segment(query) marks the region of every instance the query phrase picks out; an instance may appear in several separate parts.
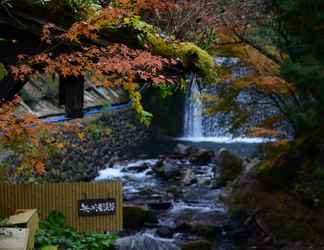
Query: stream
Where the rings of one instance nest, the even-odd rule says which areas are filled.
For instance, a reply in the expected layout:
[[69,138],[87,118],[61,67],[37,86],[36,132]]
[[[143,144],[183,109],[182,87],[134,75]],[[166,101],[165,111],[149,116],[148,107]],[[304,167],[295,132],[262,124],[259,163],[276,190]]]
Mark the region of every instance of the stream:
[[106,168],[100,171],[95,181],[121,180],[123,184],[124,194],[124,230],[118,243],[120,250],[158,250],[195,249],[199,250],[210,249],[221,250],[242,249],[238,243],[234,241],[230,235],[232,221],[230,220],[228,212],[222,200],[223,189],[214,187],[214,181],[218,174],[217,165],[214,158],[215,152],[224,146],[240,156],[249,156],[254,152],[257,144],[244,142],[227,142],[223,143],[211,142],[196,142],[180,139],[180,140],[153,142],[141,147],[125,160],[120,160],[107,164]]
[[258,146],[264,139],[256,138],[234,137],[219,126],[217,117],[206,116],[201,98],[201,86],[196,76],[192,73],[188,78],[188,88],[185,95],[183,137],[150,142],[135,149],[124,159],[119,159],[109,163],[99,173],[95,181],[119,180],[123,183],[124,197],[124,230],[121,234],[121,239],[117,241],[118,250],[235,250],[244,249],[247,238],[244,229],[241,233],[238,222],[232,219],[228,210],[223,202],[224,190],[217,187],[216,181],[219,176],[219,163],[217,159],[217,153],[221,148],[225,148],[239,156],[243,159],[252,156]]

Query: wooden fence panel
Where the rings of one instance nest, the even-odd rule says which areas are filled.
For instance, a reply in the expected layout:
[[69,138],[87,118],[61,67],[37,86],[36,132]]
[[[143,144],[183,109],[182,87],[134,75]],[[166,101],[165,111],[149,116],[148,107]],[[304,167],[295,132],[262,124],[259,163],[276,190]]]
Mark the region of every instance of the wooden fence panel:
[[[0,184],[0,216],[7,217],[12,214],[18,209],[38,209],[40,218],[43,219],[47,217],[49,213],[55,210],[63,213],[67,217],[67,222],[82,232],[96,231],[101,232],[107,231],[112,232],[116,232],[122,230],[123,225],[122,212],[122,184],[119,182],[98,182],[96,183],[85,183],[33,184],[21,184],[17,185],[7,184]],[[82,200],[91,200],[93,199],[113,199],[116,203],[116,208],[112,215],[101,215],[79,216],[79,202]]]

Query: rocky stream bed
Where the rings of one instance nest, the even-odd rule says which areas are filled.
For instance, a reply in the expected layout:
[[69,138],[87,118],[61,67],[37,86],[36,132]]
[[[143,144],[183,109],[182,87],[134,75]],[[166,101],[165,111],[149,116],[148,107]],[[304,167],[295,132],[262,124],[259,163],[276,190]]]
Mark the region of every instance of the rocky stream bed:
[[[107,164],[105,169],[101,170],[95,181],[119,180],[123,181],[124,195],[124,230],[120,235],[117,245],[119,250],[174,250],[180,249],[187,250],[224,250],[245,249],[248,230],[239,225],[243,223],[240,218],[233,219],[222,201],[224,183],[234,178],[237,172],[241,171],[243,161],[237,156],[225,149],[203,149],[201,145],[193,147],[183,144],[178,144],[174,147],[168,144],[167,146],[171,151],[153,154],[147,149],[148,154],[141,154],[137,153],[127,159],[118,159]],[[251,153],[253,145],[243,144],[233,149],[239,154],[247,150]],[[226,172],[224,169],[231,170]]]

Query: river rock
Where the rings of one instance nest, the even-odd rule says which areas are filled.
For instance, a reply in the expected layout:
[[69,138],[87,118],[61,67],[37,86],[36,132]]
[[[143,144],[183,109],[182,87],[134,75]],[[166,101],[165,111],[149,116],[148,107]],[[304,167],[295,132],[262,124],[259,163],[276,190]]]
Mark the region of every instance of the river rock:
[[181,144],[179,142],[179,145],[178,143],[174,149],[174,153],[177,155],[182,156],[187,156],[192,153],[193,153],[194,149],[193,147],[189,145]]
[[196,241],[191,241],[184,243],[181,247],[182,250],[210,250],[212,249],[212,245],[209,241],[205,240],[194,240]]
[[131,236],[123,238],[117,240],[115,244],[117,250],[181,250],[177,246],[170,242],[155,238],[153,236],[147,235],[134,235],[136,236]]
[[165,160],[157,163],[153,170],[158,176],[163,178],[168,179],[180,176],[181,174],[181,166],[178,165],[176,161],[170,160]]
[[215,225],[208,224],[190,223],[185,223],[178,225],[175,230],[179,232],[189,233],[194,235],[198,235],[209,239],[213,239],[222,232],[222,227]]
[[144,171],[150,168],[151,167],[148,163],[145,163],[141,164],[133,166],[128,167],[128,168],[123,170],[123,172],[131,171],[134,172],[139,173]]
[[162,237],[163,238],[172,238],[173,234],[174,233],[172,229],[168,227],[161,227],[159,228],[158,228],[156,232],[158,236]]
[[203,165],[207,165],[213,159],[215,155],[214,151],[210,150],[203,149],[199,149],[199,150],[191,154],[189,157],[190,162],[194,163],[192,164]]
[[179,207],[170,212],[169,216],[175,221],[176,227],[176,231],[179,232],[190,233],[195,235],[199,235],[208,238],[214,238],[221,233],[224,226],[227,225],[229,218],[223,213],[216,210],[212,210],[206,209],[202,207],[198,208],[184,206],[183,208]]
[[153,224],[158,222],[158,219],[156,215],[150,210],[143,208],[145,207],[139,206],[131,205],[127,205],[123,207],[123,216],[124,224],[125,228],[140,228],[144,226],[146,224]]
[[183,175],[182,181],[181,181],[184,186],[185,184],[185,186],[193,184],[197,182],[197,179],[194,174],[192,170],[190,169],[186,169]]
[[243,161],[240,157],[226,149],[227,148],[221,148],[218,152],[219,175],[219,179],[217,180],[216,181],[216,186],[221,187],[221,186],[225,186],[229,181],[233,181],[235,179],[242,173],[244,167],[243,165]]

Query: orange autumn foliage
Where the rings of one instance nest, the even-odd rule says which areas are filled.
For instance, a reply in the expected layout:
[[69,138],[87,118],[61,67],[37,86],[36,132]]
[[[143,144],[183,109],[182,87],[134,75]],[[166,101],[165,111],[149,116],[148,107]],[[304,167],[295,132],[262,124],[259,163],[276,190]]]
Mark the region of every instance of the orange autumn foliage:
[[[157,56],[152,54],[148,51],[140,49],[134,49],[122,44],[106,44],[101,41],[101,31],[104,27],[120,25],[125,18],[134,15],[134,10],[128,5],[134,1],[122,1],[120,6],[114,7],[109,6],[104,8],[95,15],[87,19],[74,23],[67,31],[63,31],[52,24],[45,25],[43,29],[42,40],[51,46],[43,53],[30,57],[20,55],[18,65],[11,67],[12,74],[16,80],[22,81],[28,78],[41,74],[51,75],[57,73],[65,77],[69,76],[80,77],[90,76],[90,79],[94,85],[112,88],[124,88],[129,83],[134,83],[139,84],[144,82],[148,82],[155,85],[175,83],[177,77],[166,73],[166,68],[179,63],[177,60]],[[69,52],[53,53],[52,50],[55,45],[54,43],[73,44],[74,47]],[[159,1],[140,1],[134,4],[142,9],[141,5],[145,3],[158,4]]]
[[[177,60],[157,56],[144,49],[130,48],[123,44],[113,44],[102,40],[102,29],[109,27],[117,27],[122,24],[124,18],[137,14],[144,10],[164,11],[173,6],[166,1],[160,0],[148,0],[126,1],[115,1],[114,5],[103,8],[86,19],[73,23],[69,29],[65,30],[53,24],[44,25],[40,39],[48,46],[43,52],[33,56],[27,55],[18,55],[18,64],[11,66],[11,73],[16,81],[25,81],[40,74],[50,75],[57,74],[62,76],[87,77],[94,85],[108,88],[122,88],[129,91],[135,110],[143,116],[149,116],[143,109],[140,102],[141,98],[139,91],[140,84],[148,82],[154,85],[167,84],[173,84],[177,78],[171,75],[165,74],[165,69],[170,66],[178,64]],[[46,163],[52,153],[65,147],[65,142],[56,141],[49,133],[51,126],[43,124],[40,120],[30,114],[23,115],[16,112],[19,101],[16,97],[12,102],[1,103],[0,120],[0,131],[4,135],[1,139],[5,148],[14,152],[16,156],[21,156],[19,162],[15,163],[17,173],[22,172],[28,173],[32,176],[41,176],[45,174],[47,168]],[[85,139],[83,132],[77,132],[78,136],[81,141]],[[143,120],[146,124],[149,117]],[[61,50],[61,45],[66,46]]]
[[32,177],[41,176],[45,174],[46,170],[45,161],[49,158],[50,154],[59,149],[62,149],[61,143],[57,142],[53,137],[50,137],[49,132],[56,126],[50,125],[45,125],[40,119],[29,113],[20,114],[17,108],[20,102],[20,98],[16,96],[12,101],[3,103],[0,104],[0,131],[1,135],[0,139],[1,143],[1,149],[13,152],[14,156],[6,164],[14,164],[16,174],[23,172]]

